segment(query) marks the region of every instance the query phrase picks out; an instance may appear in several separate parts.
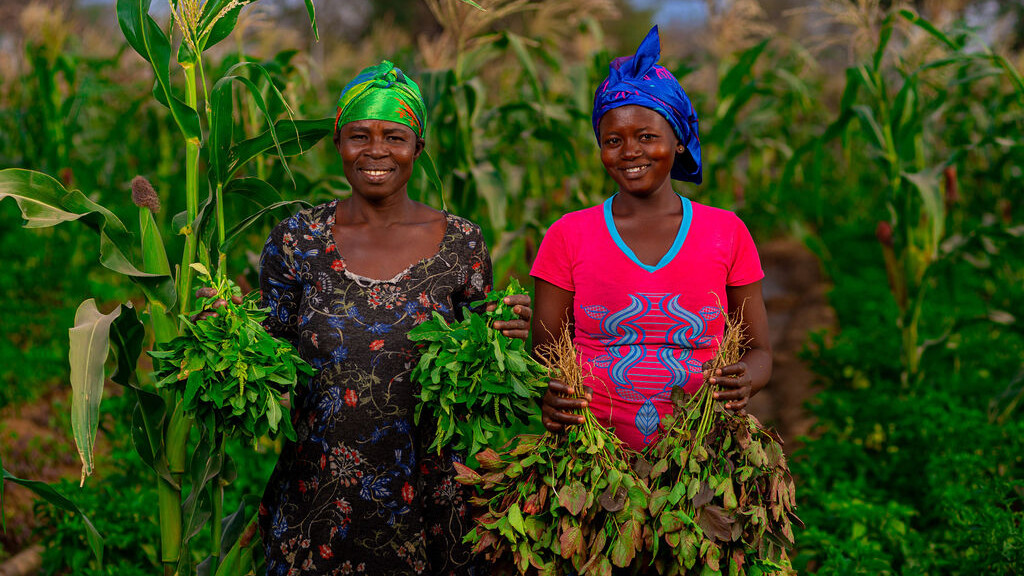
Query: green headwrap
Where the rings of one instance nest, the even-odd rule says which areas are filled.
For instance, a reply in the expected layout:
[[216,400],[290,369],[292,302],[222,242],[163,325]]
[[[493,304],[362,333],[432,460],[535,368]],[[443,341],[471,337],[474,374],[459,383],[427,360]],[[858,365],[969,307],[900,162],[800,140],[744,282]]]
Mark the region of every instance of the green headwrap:
[[335,127],[336,132],[342,124],[360,120],[388,120],[408,126],[422,139],[424,133],[425,105],[417,84],[389,61],[384,60],[380,64],[365,68],[350,82],[345,86],[339,98]]

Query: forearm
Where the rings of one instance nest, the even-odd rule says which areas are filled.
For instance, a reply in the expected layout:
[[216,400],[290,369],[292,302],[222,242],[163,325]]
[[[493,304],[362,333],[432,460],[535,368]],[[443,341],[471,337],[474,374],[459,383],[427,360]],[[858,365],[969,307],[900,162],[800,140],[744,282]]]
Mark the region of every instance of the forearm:
[[771,378],[772,372],[772,354],[770,350],[762,348],[753,348],[746,351],[741,358],[741,362],[745,363],[747,367],[747,372],[751,381],[751,396],[757,393],[765,387]]

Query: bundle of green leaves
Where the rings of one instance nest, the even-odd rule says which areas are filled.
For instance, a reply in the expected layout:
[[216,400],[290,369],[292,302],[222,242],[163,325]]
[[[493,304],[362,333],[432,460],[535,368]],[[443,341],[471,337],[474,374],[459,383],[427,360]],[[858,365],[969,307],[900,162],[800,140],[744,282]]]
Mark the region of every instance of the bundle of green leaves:
[[411,375],[421,387],[413,419],[418,425],[425,411],[437,424],[436,433],[429,449],[440,451],[445,447],[476,453],[485,447],[504,441],[504,431],[514,422],[525,423],[537,410],[537,400],[546,388],[547,370],[526,351],[524,341],[510,338],[492,327],[495,320],[509,321],[516,318],[512,308],[503,302],[505,297],[525,292],[514,278],[505,290],[491,292],[485,300],[474,302],[472,306],[493,305],[493,309],[480,314],[468,313],[465,320],[449,324],[437,313],[410,331],[408,338],[419,344],[421,356]]
[[[471,503],[483,510],[466,540],[475,544],[474,551],[500,566],[512,564],[521,575],[534,568],[541,575],[577,574],[610,576],[613,566],[630,566],[644,547],[644,541],[653,535],[644,529],[648,522],[648,489],[630,466],[635,453],[598,422],[589,411],[584,410],[584,423],[572,427],[563,434],[521,435],[514,440],[514,446],[501,455],[489,449],[475,455],[483,474],[457,463],[458,482],[479,488]],[[571,339],[566,331],[556,348],[561,351],[549,366],[580,395],[582,378]]]
[[646,477],[651,493],[652,526],[656,536],[650,549],[658,573],[665,576],[722,574],[758,576],[765,574],[784,575],[793,574],[786,551],[794,545],[792,522],[799,520],[794,513],[795,489],[777,434],[766,429],[751,415],[729,411],[713,397],[715,386],[708,381],[716,369],[739,361],[742,335],[739,318],[727,318],[725,336],[698,392],[689,397],[680,387],[673,390],[674,412],[662,419],[663,431],[658,440],[644,452],[646,461],[652,463]]
[[212,277],[203,265],[193,264],[207,287],[200,289],[196,309],[210,310],[214,313],[196,321],[181,316],[185,333],[150,354],[157,362],[157,387],[182,393],[185,412],[205,423],[209,429],[254,442],[263,435],[283,433],[289,439],[295,438],[287,406],[282,403],[282,398],[292,393],[301,375],[312,375],[312,370],[289,342],[269,335],[261,324],[268,312],[256,307],[256,292],[243,299],[237,286],[222,274]]

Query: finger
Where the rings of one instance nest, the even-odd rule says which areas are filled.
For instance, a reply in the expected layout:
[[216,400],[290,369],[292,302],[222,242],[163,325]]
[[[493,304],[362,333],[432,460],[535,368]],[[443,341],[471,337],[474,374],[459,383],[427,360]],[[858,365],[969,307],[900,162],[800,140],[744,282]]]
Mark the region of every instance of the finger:
[[517,305],[513,307],[513,311],[521,320],[525,321],[529,321],[532,316],[532,308],[526,305]]
[[553,433],[561,433],[564,429],[564,425],[557,422],[546,416],[542,416],[542,423],[545,429]]
[[503,332],[515,330],[518,331],[524,331],[529,329],[529,323],[524,319],[514,319],[516,320],[500,321],[496,320],[493,324],[493,327],[498,330]]
[[730,410],[742,410],[746,407],[748,403],[745,397],[744,399],[732,402],[726,403],[725,407]]
[[723,375],[740,375],[745,373],[747,369],[746,363],[742,362],[737,363],[729,365],[722,368],[716,374]]
[[545,401],[545,405],[553,410],[564,413],[569,414],[587,409],[588,403],[584,399],[568,398],[553,396],[549,401]]
[[582,424],[585,420],[584,416],[577,414],[556,411],[549,415],[549,419],[564,426],[577,425]]
[[502,334],[509,338],[523,340],[527,340],[529,335],[528,330],[523,329],[521,330],[502,330]]
[[531,299],[528,295],[522,294],[514,294],[516,295],[507,296],[503,299],[504,303],[508,305],[515,306],[520,305],[524,306],[529,307],[531,303]]
[[574,394],[573,388],[560,380],[553,379],[548,382],[548,388],[549,392],[557,395],[570,396]]

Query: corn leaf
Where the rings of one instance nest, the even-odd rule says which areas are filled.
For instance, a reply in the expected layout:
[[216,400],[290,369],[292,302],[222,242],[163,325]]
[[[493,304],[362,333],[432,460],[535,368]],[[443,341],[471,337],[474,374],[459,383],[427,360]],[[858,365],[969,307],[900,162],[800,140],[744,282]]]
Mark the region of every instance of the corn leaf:
[[160,103],[169,108],[175,121],[185,138],[197,141],[201,139],[200,121],[197,111],[173,95],[169,69],[170,55],[170,41],[161,28],[149,14],[151,0],[117,0],[117,16],[119,25],[128,42],[136,52],[151,64],[156,80],[153,92],[154,96]]
[[13,198],[20,208],[26,228],[51,227],[64,222],[79,221],[98,233],[100,237],[100,263],[108,269],[128,276],[140,286],[149,300],[159,302],[169,309],[174,305],[176,298],[173,282],[169,276],[144,272],[136,267],[129,255],[133,241],[131,233],[114,213],[91,200],[78,190],[67,191],[57,180],[43,173],[21,169],[12,168],[0,170],[0,201],[7,197]]
[[7,471],[2,464],[2,457],[0,457],[0,530],[6,531],[5,518],[3,512],[3,488],[5,483],[9,481],[29,489],[41,498],[57,507],[80,516],[85,527],[87,541],[94,556],[102,568],[104,539],[95,528],[88,516],[83,513],[76,504],[51,486],[41,481],[27,480],[16,477]]
[[73,394],[72,399],[71,422],[76,445],[83,464],[81,476],[81,484],[93,471],[93,449],[98,426],[99,412],[105,378],[104,365],[110,348],[109,341],[110,324],[121,314],[121,305],[109,314],[102,314],[97,308],[94,299],[88,299],[80,305],[76,314],[74,327],[69,329],[70,341],[70,377]]

